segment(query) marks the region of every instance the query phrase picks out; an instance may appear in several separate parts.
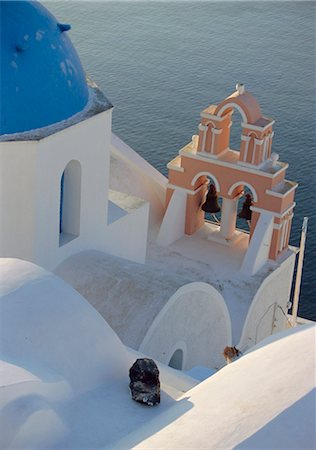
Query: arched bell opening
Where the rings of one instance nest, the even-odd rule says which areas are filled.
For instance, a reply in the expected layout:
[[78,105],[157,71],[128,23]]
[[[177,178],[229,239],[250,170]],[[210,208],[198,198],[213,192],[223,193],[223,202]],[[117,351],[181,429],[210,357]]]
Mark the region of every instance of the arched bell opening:
[[238,202],[237,211],[236,228],[248,232],[250,232],[251,227],[252,213],[251,209],[250,209],[253,204],[253,195],[251,190],[246,186],[243,187],[242,195],[239,197]]
[[221,220],[222,198],[218,196],[217,185],[216,180],[210,176],[206,176],[205,185],[206,187],[204,197],[201,203],[201,208],[204,213],[205,222],[211,223],[220,226]]
[[233,108],[232,107],[231,114],[231,118],[229,136],[229,147],[231,150],[240,151],[241,146],[242,126],[242,119],[241,115],[237,109]]
[[244,231],[250,234],[253,230],[252,223],[253,216],[251,208],[258,200],[257,194],[254,188],[249,184],[245,182],[239,182],[241,183],[236,183],[229,189],[228,193],[235,199],[236,203],[236,216],[235,229]]
[[209,188],[212,183],[215,187],[216,193],[220,192],[220,185],[218,179],[211,173],[207,171],[201,171],[195,175],[191,181],[191,185],[194,190],[194,194],[188,194],[186,200],[185,223],[185,235],[192,235],[205,225],[205,221],[211,221],[218,224],[221,218],[217,216],[216,220],[209,215],[209,211],[206,211],[202,208],[206,201]]
[[240,152],[242,146],[243,124],[248,122],[247,117],[244,111],[241,106],[236,103],[231,102],[224,105],[219,109],[218,114],[221,117],[228,116],[229,120],[226,125],[223,129],[220,138],[222,142],[221,146],[231,150]]

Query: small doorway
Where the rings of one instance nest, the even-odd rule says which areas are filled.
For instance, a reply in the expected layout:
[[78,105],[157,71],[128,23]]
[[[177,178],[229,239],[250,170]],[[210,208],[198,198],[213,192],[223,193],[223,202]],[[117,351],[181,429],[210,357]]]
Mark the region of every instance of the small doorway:
[[178,370],[182,370],[183,366],[183,350],[179,349],[177,349],[173,354],[169,362],[168,366]]

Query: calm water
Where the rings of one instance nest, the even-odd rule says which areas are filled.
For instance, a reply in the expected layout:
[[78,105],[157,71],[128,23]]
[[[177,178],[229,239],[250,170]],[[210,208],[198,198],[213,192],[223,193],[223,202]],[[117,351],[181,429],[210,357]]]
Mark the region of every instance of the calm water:
[[170,2],[49,2],[45,3],[60,21],[72,24],[71,37],[80,55],[86,70],[99,85],[115,106],[113,121],[113,130],[158,169],[166,174],[166,164],[197,131],[200,111],[211,103],[217,103],[233,91],[236,81],[243,82],[259,101],[265,115],[276,119],[273,151],[280,154],[280,159],[290,163],[286,178],[300,182],[296,197],[297,204],[292,231],[291,242],[298,245],[301,225],[304,214],[310,218],[299,315],[316,320],[316,291],[314,271],[316,255],[315,218],[315,126],[315,4],[311,2]]

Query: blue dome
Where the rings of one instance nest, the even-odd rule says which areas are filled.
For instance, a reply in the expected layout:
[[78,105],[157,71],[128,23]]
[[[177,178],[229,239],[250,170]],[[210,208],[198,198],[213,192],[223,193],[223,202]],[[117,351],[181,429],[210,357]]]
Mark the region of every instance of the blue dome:
[[0,86],[0,96],[1,100],[0,115],[1,123],[0,134],[8,134],[27,131],[53,124],[68,118],[82,110],[88,102],[88,89],[84,72],[78,55],[67,35],[70,26],[58,23],[55,17],[39,3],[34,1],[0,1],[0,16],[1,28],[0,43],[1,47]]

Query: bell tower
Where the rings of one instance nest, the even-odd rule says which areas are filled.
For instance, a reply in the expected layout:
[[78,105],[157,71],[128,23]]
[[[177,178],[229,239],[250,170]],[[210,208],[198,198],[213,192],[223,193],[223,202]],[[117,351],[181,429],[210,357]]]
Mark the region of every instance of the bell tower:
[[[194,135],[191,142],[181,149],[176,157],[167,165],[169,172],[165,215],[158,236],[158,244],[166,246],[185,235],[192,235],[205,225],[205,208],[211,192],[221,198],[221,220],[214,224],[209,225],[210,231],[208,240],[213,240],[224,245],[235,246],[240,237],[240,231],[236,227],[238,200],[245,195],[244,207],[248,209],[248,213],[244,213],[244,219],[249,220],[249,232],[248,247],[241,268],[246,273],[255,274],[265,263],[268,259],[275,260],[287,249],[288,245],[294,205],[294,196],[297,183],[286,180],[285,175],[288,164],[279,161],[279,156],[271,152],[274,120],[262,115],[260,107],[254,96],[246,90],[244,85],[237,83],[236,91],[217,105],[212,104],[200,113],[201,120],[198,129],[198,135]],[[230,130],[232,123],[231,116],[236,113],[241,115],[240,149],[233,149],[230,145]]]

